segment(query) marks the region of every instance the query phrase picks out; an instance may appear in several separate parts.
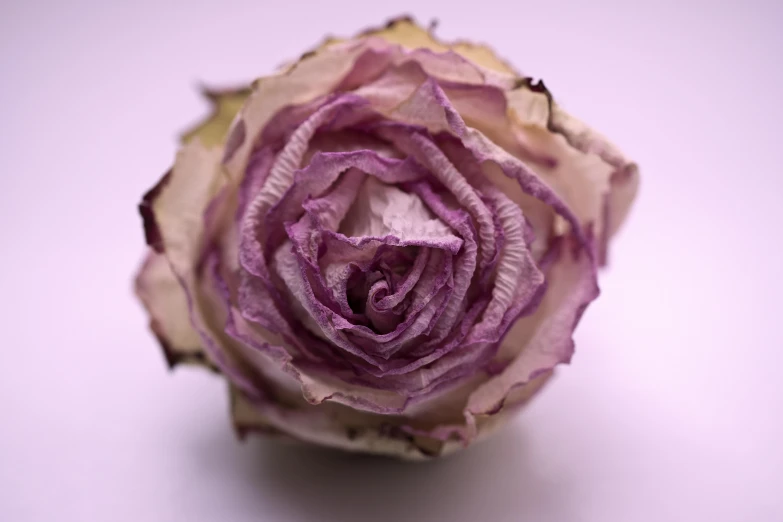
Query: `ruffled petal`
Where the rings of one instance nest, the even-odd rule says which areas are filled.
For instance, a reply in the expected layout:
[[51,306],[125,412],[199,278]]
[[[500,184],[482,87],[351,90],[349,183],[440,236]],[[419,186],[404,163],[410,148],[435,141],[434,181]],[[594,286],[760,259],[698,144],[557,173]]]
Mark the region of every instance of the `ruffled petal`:
[[335,91],[349,74],[353,76],[353,81],[362,83],[374,79],[377,74],[375,66],[365,61],[361,61],[361,57],[368,53],[376,55],[389,46],[380,46],[371,40],[333,45],[299,62],[287,72],[259,79],[255,82],[252,93],[242,109],[230,131],[228,140],[231,145],[226,151],[226,167],[231,178],[237,180],[241,179],[253,150],[261,145],[259,137],[274,115],[287,106],[305,104]]
[[504,60],[500,58],[486,45],[461,41],[449,43],[441,41],[435,37],[431,31],[420,26],[410,17],[399,17],[388,22],[384,28],[366,30],[361,36],[378,37],[392,43],[398,44],[408,49],[426,49],[438,52],[450,51],[487,70],[509,76],[519,76],[514,69]]
[[585,155],[596,156],[612,168],[608,181],[609,187],[603,193],[601,212],[602,223],[597,232],[600,241],[599,250],[602,262],[606,262],[608,245],[610,239],[619,229],[625,220],[638,191],[639,177],[637,165],[629,160],[606,138],[566,112],[554,104],[549,127],[563,136],[568,143]]
[[613,144],[580,121],[567,113],[553,102],[551,95],[542,84],[527,83],[508,93],[507,97],[517,139],[528,150],[533,150],[538,157],[550,158],[554,161],[532,163],[531,168],[558,193],[584,225],[590,225],[598,239],[598,257],[602,263],[606,261],[609,240],[623,222],[638,191],[638,173],[636,165],[627,160]]
[[547,281],[548,285],[542,301],[533,314],[522,318],[509,330],[502,343],[498,358],[510,357],[509,361],[504,363],[501,371],[478,385],[469,395],[463,410],[465,421],[461,423],[440,425],[430,430],[419,430],[415,433],[443,440],[455,439],[467,444],[475,441],[490,426],[503,421],[505,416],[529,400],[548,379],[557,365],[569,362],[574,350],[573,333],[586,308],[599,294],[595,276],[595,263],[584,252],[574,256],[573,238],[564,238],[559,242],[553,259],[548,262]]
[[236,431],[241,436],[255,432],[276,436],[282,435],[303,442],[312,443],[348,451],[359,451],[417,461],[426,460],[451,453],[460,448],[458,444],[441,442],[430,438],[420,437],[380,416],[369,417],[352,411],[348,412],[338,404],[322,404],[316,407],[286,407],[270,402],[252,402],[237,389],[231,388],[231,413]]
[[572,247],[565,242],[562,246],[557,262],[553,263],[547,275],[548,287],[543,300],[535,314],[519,321],[504,340],[503,344],[519,351],[513,361],[499,374],[480,386],[470,396],[465,412],[469,417],[489,414],[499,411],[511,391],[528,383],[536,377],[553,369],[556,365],[569,362],[574,350],[573,333],[587,305],[599,295],[595,274],[595,264],[586,254],[574,255]]

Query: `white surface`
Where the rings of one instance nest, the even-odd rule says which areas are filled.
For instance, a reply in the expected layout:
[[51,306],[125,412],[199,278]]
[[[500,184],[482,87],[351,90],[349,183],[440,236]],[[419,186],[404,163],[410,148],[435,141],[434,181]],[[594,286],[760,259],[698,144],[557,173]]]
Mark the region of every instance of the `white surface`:
[[[783,519],[783,405],[780,376],[783,366],[781,247],[781,68],[783,8],[775,2],[694,5],[602,2],[397,2],[126,2],[4,2],[0,8],[0,172],[2,351],[0,382],[0,521],[416,521],[776,522]],[[206,109],[194,89],[198,81],[229,85],[260,75],[309,48],[325,31],[346,35],[405,11],[421,19],[440,18],[439,35],[488,41],[526,73],[542,77],[565,106],[613,138],[642,168],[642,194],[613,251],[613,268],[602,279],[603,295],[588,311],[577,333],[577,356],[517,423],[490,442],[443,462],[416,466],[309,450],[297,451],[259,440],[239,445],[229,427],[224,386],[211,375],[182,369],[170,376],[129,287],[144,242],[135,206],[142,192],[167,168],[174,154],[174,134]]]

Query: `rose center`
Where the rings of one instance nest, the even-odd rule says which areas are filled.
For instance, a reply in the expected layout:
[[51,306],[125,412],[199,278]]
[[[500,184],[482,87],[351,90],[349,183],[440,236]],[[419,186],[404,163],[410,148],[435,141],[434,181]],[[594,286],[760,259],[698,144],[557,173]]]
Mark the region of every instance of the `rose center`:
[[[417,268],[417,263],[411,261],[408,257],[407,252],[403,253],[394,265],[383,260],[376,263],[366,271],[358,270],[351,275],[348,281],[347,292],[348,303],[354,313],[365,316],[373,330],[377,333],[383,334],[391,332],[405,319],[410,300],[405,282]],[[414,258],[418,249],[413,248]]]

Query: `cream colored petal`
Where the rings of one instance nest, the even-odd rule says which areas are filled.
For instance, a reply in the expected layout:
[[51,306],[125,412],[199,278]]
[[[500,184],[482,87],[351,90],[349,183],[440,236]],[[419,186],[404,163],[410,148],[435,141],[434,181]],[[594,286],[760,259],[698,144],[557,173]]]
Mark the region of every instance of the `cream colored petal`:
[[221,147],[205,148],[198,137],[182,146],[168,180],[151,204],[162,242],[163,250],[172,270],[188,297],[188,309],[191,323],[200,336],[204,350],[209,360],[223,372],[240,382],[247,380],[242,371],[242,366],[227,348],[226,336],[223,332],[225,321],[225,313],[219,306],[219,299],[212,284],[203,284],[196,271],[202,260],[209,233],[205,227],[205,213],[225,184],[220,162],[223,151]]
[[[627,214],[638,188],[638,175],[636,166],[627,160],[610,142],[578,120],[572,117],[551,101],[551,96],[541,84],[532,86],[525,85],[507,94],[509,113],[522,156],[526,156],[535,172],[558,193],[575,213],[583,224],[592,226],[595,236],[599,238],[599,253],[603,259],[608,240],[617,230]],[[561,220],[555,220],[555,234],[564,234],[568,226]]]
[[487,69],[516,77],[520,75],[507,62],[497,56],[494,51],[486,45],[462,41],[454,42],[444,42],[440,40],[429,30],[418,25],[413,19],[406,17],[391,20],[384,28],[366,31],[361,35],[379,37],[391,43],[398,44],[408,49],[424,48],[439,52],[452,51]]
[[383,28],[371,29],[362,32],[360,36],[365,37],[379,37],[391,43],[403,46],[408,49],[424,48],[439,52],[444,52],[449,50],[449,46],[445,43],[440,41],[428,30],[418,25],[412,18],[406,17],[400,17],[389,21]]
[[150,251],[135,281],[135,291],[150,316],[150,327],[158,338],[167,360],[171,366],[180,363],[205,363],[201,339],[190,323],[187,300],[183,289],[175,277],[164,255]]
[[180,149],[169,178],[157,197],[151,203],[152,211],[155,217],[165,252],[175,273],[181,278],[191,275],[203,248],[205,222],[204,217],[208,205],[213,200],[225,183],[220,164],[222,147],[205,147],[199,138],[195,138]]
[[288,73],[297,65],[299,61],[307,59],[317,54],[326,50],[331,47],[345,42],[346,39],[333,36],[326,36],[318,45],[304,53],[297,59],[287,61],[277,68],[276,72],[284,74]]
[[451,45],[452,50],[474,62],[488,69],[515,76],[520,76],[516,69],[503,59],[498,56],[491,48],[486,45],[467,42],[456,42]]
[[[526,141],[535,151],[555,159],[556,165],[537,164],[532,166],[534,170],[566,203],[583,225],[591,224],[596,235],[601,235],[604,226],[603,217],[604,195],[609,192],[613,168],[594,154],[585,154],[569,146],[563,137],[538,127],[526,127],[523,131]],[[560,219],[555,233],[564,235],[567,231],[567,225]]]
[[638,166],[630,161],[605,137],[589,127],[583,122],[565,112],[559,106],[554,105],[550,126],[564,137],[570,145],[581,151],[583,154],[596,155],[613,168],[612,177],[610,181],[612,190],[609,196],[610,213],[608,227],[610,236],[615,234],[625,220],[638,191],[639,183]]
[[487,439],[514,417],[515,412],[535,395],[551,376],[549,372],[532,379],[527,385],[512,391],[503,408],[494,412],[471,417],[472,424],[469,428],[465,423],[462,410],[465,404],[465,393],[457,393],[458,401],[450,401],[452,394],[446,394],[448,401],[437,401],[438,406],[446,404],[451,414],[447,415],[430,407],[421,419],[362,412],[336,403],[328,402],[317,405],[285,404],[263,400],[251,401],[235,387],[230,388],[232,420],[239,437],[255,433],[281,435],[300,441],[353,452],[364,452],[415,461],[421,461],[454,453],[469,444],[475,444]]

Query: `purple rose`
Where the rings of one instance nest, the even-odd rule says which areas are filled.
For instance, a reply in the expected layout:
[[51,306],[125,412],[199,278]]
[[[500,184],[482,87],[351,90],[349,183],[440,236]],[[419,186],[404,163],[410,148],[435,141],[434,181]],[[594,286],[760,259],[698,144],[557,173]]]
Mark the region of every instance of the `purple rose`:
[[607,244],[628,211],[638,185],[637,170],[611,144],[562,110],[542,84],[521,76],[484,46],[442,43],[410,20],[402,19],[348,41],[329,40],[277,74],[259,79],[247,90],[207,93],[216,106],[212,117],[186,135],[173,167],[145,197],[140,207],[150,252],[137,279],[137,290],[170,364],[191,362],[212,367],[230,382],[233,418],[238,433],[262,432],[335,447],[419,459],[445,454],[486,436],[518,410],[574,352],[572,333],[586,307],[598,294],[596,271],[606,256]]

